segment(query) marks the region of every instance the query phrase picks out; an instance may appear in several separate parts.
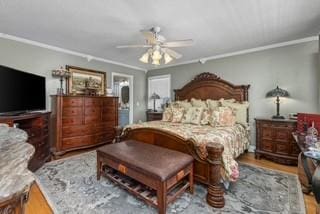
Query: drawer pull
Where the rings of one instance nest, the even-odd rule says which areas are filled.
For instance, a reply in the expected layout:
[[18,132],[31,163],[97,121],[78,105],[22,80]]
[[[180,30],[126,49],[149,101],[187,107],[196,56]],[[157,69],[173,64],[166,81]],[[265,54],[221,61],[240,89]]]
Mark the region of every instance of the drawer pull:
[[185,174],[183,169],[182,171],[181,169],[180,173],[179,171],[177,175],[177,180],[179,180],[183,178]]
[[127,170],[127,169],[124,165],[120,164],[118,166],[118,171],[119,171],[124,174],[126,174]]

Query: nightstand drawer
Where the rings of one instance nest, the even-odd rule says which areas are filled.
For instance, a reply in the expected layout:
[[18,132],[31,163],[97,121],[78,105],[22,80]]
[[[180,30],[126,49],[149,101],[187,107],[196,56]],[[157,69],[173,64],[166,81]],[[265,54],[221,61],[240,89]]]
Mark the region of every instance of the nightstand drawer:
[[290,150],[289,148],[289,144],[287,143],[280,142],[276,142],[275,145],[275,153],[278,154],[283,154],[288,155]]
[[261,150],[268,152],[273,152],[273,142],[271,141],[266,140],[262,140],[261,146]]
[[273,138],[273,130],[271,128],[267,128],[263,127],[262,130],[262,139],[265,140],[272,140]]
[[279,129],[274,129],[274,134],[275,132],[274,139],[275,141],[286,142],[290,142],[290,141],[292,137],[291,138],[291,133],[289,129],[286,129],[283,128]]

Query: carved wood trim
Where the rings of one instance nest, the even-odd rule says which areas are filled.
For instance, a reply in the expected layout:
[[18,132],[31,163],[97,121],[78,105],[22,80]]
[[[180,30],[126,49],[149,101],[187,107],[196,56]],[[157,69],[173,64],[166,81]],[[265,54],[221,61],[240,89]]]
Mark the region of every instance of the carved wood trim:
[[233,98],[240,102],[248,101],[248,90],[251,85],[235,85],[227,81],[222,79],[213,73],[206,72],[199,74],[192,80],[180,89],[174,89],[175,95],[175,100],[182,100],[194,98],[203,100],[208,99],[214,99],[219,100],[217,99],[223,98],[228,99]]

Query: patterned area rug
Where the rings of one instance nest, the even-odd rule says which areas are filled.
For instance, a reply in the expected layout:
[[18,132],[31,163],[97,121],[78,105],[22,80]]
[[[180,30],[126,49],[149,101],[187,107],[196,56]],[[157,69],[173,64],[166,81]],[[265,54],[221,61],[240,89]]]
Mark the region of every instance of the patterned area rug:
[[[157,210],[145,204],[144,202],[137,199],[105,178],[103,178],[99,181],[96,180],[96,152],[90,152],[68,158],[47,163],[41,169],[36,172],[37,181],[48,202],[56,214],[120,214],[146,214],[157,213]],[[305,208],[303,197],[297,176],[264,169],[241,164],[240,169],[241,175],[239,181],[230,186],[225,196],[226,204],[223,209],[216,209],[208,206],[205,200],[206,190],[204,186],[200,185],[195,185],[195,192],[192,196],[187,192],[174,203],[169,206],[167,213],[173,214],[178,213],[190,214],[201,213],[236,213],[240,214],[249,213],[270,214],[283,213],[305,214]]]

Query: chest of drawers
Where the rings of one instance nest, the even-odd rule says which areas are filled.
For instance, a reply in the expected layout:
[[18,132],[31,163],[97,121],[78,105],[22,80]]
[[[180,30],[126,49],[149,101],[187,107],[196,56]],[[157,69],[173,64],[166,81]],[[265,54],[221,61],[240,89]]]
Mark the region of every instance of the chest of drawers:
[[264,157],[272,160],[279,163],[291,165],[297,165],[298,156],[300,152],[300,150],[297,145],[293,138],[292,134],[296,129],[296,121],[292,120],[284,120],[262,119],[256,119],[256,149],[255,154],[256,158]]

